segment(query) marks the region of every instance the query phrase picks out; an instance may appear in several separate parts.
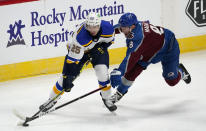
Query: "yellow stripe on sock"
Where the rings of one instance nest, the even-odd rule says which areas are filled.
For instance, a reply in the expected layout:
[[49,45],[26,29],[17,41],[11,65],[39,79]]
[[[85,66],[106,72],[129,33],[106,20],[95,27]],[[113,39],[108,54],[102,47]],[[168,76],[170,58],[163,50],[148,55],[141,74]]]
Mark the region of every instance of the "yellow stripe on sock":
[[[59,94],[61,91],[58,90],[56,86],[55,87],[54,85],[53,90],[55,94]],[[63,95],[65,93],[63,92],[61,95]]]
[[[111,85],[108,86],[102,89],[104,91],[106,91],[110,89],[111,87]],[[99,84],[99,88],[102,88],[101,84],[100,86]]]

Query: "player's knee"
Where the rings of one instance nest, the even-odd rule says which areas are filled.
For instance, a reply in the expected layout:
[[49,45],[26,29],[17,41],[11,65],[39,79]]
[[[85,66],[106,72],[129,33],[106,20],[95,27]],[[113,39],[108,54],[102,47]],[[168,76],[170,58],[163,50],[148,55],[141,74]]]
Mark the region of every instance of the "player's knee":
[[174,80],[166,80],[165,78],[165,80],[169,86],[174,86],[179,82],[177,82]]
[[166,81],[168,85],[173,86],[174,86],[180,81],[181,77],[181,76],[178,72],[178,77],[174,79],[165,79],[165,81]]
[[107,66],[103,64],[98,64],[100,65],[97,65],[94,67],[96,75],[99,81],[107,81],[109,78],[108,70]]

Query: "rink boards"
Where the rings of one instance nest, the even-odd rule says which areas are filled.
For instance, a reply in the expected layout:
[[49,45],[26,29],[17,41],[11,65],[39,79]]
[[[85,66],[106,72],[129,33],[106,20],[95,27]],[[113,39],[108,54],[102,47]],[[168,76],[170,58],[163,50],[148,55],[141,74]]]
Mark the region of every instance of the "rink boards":
[[[1,59],[0,64],[0,81],[3,81],[38,75],[56,73],[61,73],[63,64],[64,57],[67,53],[66,46],[65,46],[69,38],[68,37],[74,29],[75,25],[83,22],[86,16],[89,11],[98,11],[104,20],[108,20],[112,25],[117,23],[121,15],[127,12],[134,12],[140,21],[148,20],[155,25],[160,25],[173,31],[180,44],[181,53],[206,49],[206,27],[197,27],[186,14],[185,10],[188,4],[189,0],[183,1],[175,0],[175,2],[167,0],[163,1],[161,0],[157,0],[153,3],[149,0],[142,1],[138,0],[134,2],[133,0],[123,1],[125,0],[105,0],[104,2],[92,0],[86,2],[66,0],[61,0],[61,2],[54,0],[41,0],[37,1],[29,2],[24,3],[0,6],[0,12],[5,12],[0,14],[1,22],[0,26],[1,30],[0,35],[0,55]],[[119,64],[125,55],[125,37],[122,35],[116,35],[114,44],[111,46],[109,51],[110,55],[110,64]],[[197,8],[196,15],[202,8]],[[92,66],[90,64],[87,68]],[[14,12],[10,10],[15,10]]]
[[[64,60],[64,56],[60,57],[58,57],[46,59],[37,60],[19,63],[0,66],[0,81],[10,80],[20,78],[33,76],[38,75],[48,74],[55,73],[60,73],[62,70]],[[201,50],[206,49],[206,44],[204,43],[206,40],[206,35],[201,35],[203,36],[192,37],[188,38],[178,39],[180,46],[181,53],[182,53]],[[126,52],[126,48],[124,47],[120,48],[111,49],[109,50],[110,56],[110,64],[118,64],[122,61],[124,57]],[[86,68],[91,68],[91,67],[90,63]]]

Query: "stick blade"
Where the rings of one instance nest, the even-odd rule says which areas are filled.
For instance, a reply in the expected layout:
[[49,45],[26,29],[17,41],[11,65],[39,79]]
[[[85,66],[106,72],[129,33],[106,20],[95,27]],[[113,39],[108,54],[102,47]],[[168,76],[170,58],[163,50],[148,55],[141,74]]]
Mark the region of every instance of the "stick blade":
[[23,123],[23,121],[19,121],[17,124],[17,126],[23,126],[24,121]]

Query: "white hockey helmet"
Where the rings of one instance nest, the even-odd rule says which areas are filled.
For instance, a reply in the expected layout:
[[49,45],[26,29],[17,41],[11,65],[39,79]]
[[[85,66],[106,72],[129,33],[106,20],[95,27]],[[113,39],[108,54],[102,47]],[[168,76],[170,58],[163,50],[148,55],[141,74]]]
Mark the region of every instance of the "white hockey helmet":
[[100,15],[94,12],[90,12],[87,17],[85,22],[86,26],[100,26],[101,22],[101,20]]

